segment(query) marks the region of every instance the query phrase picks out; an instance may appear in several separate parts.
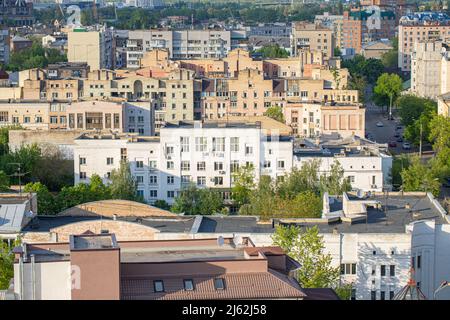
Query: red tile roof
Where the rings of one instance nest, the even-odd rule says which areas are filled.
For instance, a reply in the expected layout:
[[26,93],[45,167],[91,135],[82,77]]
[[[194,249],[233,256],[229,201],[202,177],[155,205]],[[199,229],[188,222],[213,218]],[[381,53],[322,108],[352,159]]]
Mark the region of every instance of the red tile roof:
[[[178,277],[156,278],[122,278],[121,283],[121,298],[125,300],[187,300],[185,299],[200,300],[235,299],[281,299],[285,298],[296,299],[302,299],[306,296],[296,281],[274,270],[270,270],[267,272],[243,273],[239,274],[207,275],[200,277],[194,277],[187,275]],[[153,280],[163,280],[164,284],[165,292],[159,293],[154,293]],[[214,278],[223,278],[225,281],[225,290],[216,290],[214,286]],[[183,279],[193,279],[195,290],[191,291],[184,291],[184,287]]]

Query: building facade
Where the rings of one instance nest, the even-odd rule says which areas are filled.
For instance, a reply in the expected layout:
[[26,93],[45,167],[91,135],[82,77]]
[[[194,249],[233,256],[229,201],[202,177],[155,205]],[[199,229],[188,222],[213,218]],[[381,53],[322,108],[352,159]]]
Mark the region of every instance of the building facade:
[[321,51],[325,57],[333,57],[336,44],[335,36],[333,30],[324,27],[319,24],[302,22],[293,23],[291,38],[291,45],[292,47],[291,51],[294,56],[297,56],[301,50],[317,51]]
[[10,39],[9,30],[7,29],[0,29],[0,64],[1,64],[5,65],[9,63],[10,51]]

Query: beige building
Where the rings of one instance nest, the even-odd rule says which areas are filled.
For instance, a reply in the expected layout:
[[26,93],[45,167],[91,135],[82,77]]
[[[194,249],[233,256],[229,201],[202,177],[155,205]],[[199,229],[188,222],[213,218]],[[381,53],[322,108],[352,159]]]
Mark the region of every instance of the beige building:
[[367,59],[373,58],[376,59],[381,59],[383,55],[393,49],[393,47],[390,41],[388,40],[377,40],[379,41],[374,41],[366,44],[362,46],[362,49],[361,54]]
[[291,51],[294,55],[298,55],[298,54],[301,49],[305,49],[313,51],[321,51],[327,57],[333,57],[334,53],[335,43],[335,38],[333,30],[324,27],[319,24],[301,22],[293,23],[293,27],[291,37]]
[[450,117],[450,93],[448,92],[439,96],[438,97],[438,114],[446,117]]
[[32,101],[30,102],[0,102],[0,125],[6,125],[17,124],[27,129],[40,130],[49,130],[49,114],[50,108],[49,103]]
[[91,70],[96,70],[104,68],[111,69],[113,66],[113,41],[111,33],[107,30],[95,31],[88,31],[82,28],[78,28],[68,32],[68,62],[86,62],[89,66]]
[[441,66],[444,66],[441,62],[443,58],[442,51],[444,48],[441,41],[429,42],[420,41],[414,43],[414,50],[411,55],[411,91],[416,95],[427,98],[436,99],[439,94],[447,92],[448,91],[441,92]]

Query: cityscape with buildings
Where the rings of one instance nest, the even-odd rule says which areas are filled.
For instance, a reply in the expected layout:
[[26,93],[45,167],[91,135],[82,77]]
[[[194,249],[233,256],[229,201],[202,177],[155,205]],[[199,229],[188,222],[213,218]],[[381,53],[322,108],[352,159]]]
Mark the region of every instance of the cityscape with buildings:
[[[0,0],[0,300],[328,300],[450,300],[450,1],[382,0],[201,1],[151,0]],[[259,315],[266,315],[266,305],[256,305]]]

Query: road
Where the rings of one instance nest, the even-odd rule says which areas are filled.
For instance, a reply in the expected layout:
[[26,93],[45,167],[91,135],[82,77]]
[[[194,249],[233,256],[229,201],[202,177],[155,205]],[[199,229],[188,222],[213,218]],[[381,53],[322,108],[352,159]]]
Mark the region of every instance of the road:
[[[396,141],[397,138],[394,137],[396,130],[396,126],[399,126],[398,118],[394,116],[395,120],[388,120],[387,115],[382,113],[380,107],[377,106],[369,102],[366,106],[366,111],[365,115],[366,123],[366,134],[368,133],[371,135],[371,139],[379,143],[387,143],[390,141]],[[402,142],[396,142],[397,147],[389,149],[395,154],[418,152],[418,148],[411,145],[411,150],[402,150]],[[382,127],[377,127],[376,124],[378,122],[382,122],[384,126]],[[403,135],[403,129],[398,132]]]

